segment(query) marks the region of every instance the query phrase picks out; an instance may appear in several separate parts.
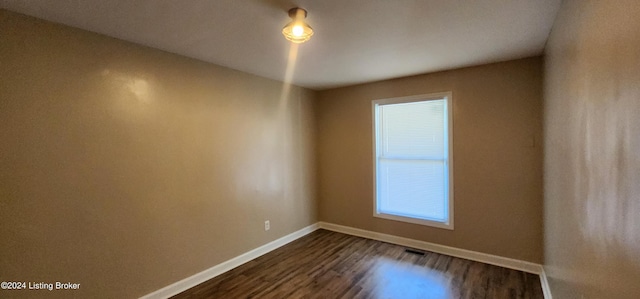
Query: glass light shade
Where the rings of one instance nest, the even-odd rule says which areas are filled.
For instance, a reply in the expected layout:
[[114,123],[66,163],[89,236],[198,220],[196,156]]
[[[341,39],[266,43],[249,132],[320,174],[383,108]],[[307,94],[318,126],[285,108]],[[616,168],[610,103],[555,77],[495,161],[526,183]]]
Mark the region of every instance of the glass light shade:
[[313,29],[309,25],[304,22],[307,12],[303,9],[299,8],[294,8],[289,11],[289,15],[293,20],[289,23],[283,28],[282,32],[286,39],[292,42],[297,43],[303,43],[309,40],[313,34]]

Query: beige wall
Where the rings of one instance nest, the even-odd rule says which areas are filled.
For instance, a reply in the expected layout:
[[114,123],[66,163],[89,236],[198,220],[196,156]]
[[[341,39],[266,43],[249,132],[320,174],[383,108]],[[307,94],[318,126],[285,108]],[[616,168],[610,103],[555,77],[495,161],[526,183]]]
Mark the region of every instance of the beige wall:
[[636,0],[604,1],[578,1],[564,1],[547,46],[545,64],[544,115],[545,151],[544,172],[545,194],[545,269],[549,278],[554,298],[640,298],[640,16],[640,3]]
[[[513,61],[361,85],[320,92],[316,108],[318,125],[318,191],[320,220],[353,227],[534,262],[542,262],[542,159],[541,155],[542,63],[541,57]],[[382,219],[373,217],[372,138],[372,125],[371,100],[429,93],[451,91],[453,95],[455,231]]]
[[[295,86],[288,97],[282,97],[283,87],[281,83],[86,32],[37,20],[0,10],[0,277],[2,281],[51,282],[59,281],[81,283],[81,290],[67,293],[43,291],[0,292],[0,297],[29,297],[134,298],[159,289],[315,222],[315,193],[313,92]],[[264,232],[263,221],[271,220],[271,231]]]

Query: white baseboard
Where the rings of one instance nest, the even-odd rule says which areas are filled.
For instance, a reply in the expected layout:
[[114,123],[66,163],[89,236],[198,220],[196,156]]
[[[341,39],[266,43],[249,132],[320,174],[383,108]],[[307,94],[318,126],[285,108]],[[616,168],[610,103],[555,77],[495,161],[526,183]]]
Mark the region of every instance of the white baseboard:
[[542,267],[542,270],[540,274],[540,279],[544,297],[546,299],[552,299],[552,295],[544,267]]
[[395,244],[424,250],[466,259],[508,268],[523,271],[529,273],[540,275],[542,271],[542,266],[538,264],[510,258],[462,249],[401,237],[350,227],[324,222],[319,222],[320,228],[347,234],[381,241]]
[[320,228],[337,232],[356,236],[424,250],[480,262],[540,275],[540,279],[545,299],[552,299],[546,275],[542,266],[534,263],[473,251],[391,235],[345,226],[324,222],[318,222],[245,253],[201,272],[139,298],[142,299],[168,298],[213,278],[302,237]]
[[257,248],[231,259],[221,263],[208,269],[189,277],[153,292],[142,297],[140,299],[168,298],[204,282],[263,255],[287,244],[312,232],[319,228],[319,224],[315,223]]

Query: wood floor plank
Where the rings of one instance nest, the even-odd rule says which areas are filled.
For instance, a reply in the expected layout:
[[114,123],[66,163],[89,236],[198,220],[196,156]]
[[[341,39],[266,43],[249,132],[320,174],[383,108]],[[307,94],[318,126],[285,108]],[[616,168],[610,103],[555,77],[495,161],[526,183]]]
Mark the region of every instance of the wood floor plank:
[[405,247],[324,230],[319,230],[177,295],[171,298],[177,299],[190,298],[400,298],[459,299],[476,298],[498,299],[502,298],[543,299],[542,289],[537,275],[430,252],[408,252]]

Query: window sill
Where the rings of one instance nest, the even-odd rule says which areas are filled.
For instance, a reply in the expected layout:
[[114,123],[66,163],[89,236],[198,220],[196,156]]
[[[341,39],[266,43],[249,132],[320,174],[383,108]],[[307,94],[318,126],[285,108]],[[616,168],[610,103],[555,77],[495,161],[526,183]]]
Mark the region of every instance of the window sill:
[[433,221],[421,219],[407,217],[389,214],[381,213],[374,212],[373,217],[385,219],[421,225],[443,229],[454,230],[453,221],[449,221],[448,223]]

